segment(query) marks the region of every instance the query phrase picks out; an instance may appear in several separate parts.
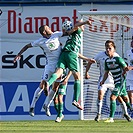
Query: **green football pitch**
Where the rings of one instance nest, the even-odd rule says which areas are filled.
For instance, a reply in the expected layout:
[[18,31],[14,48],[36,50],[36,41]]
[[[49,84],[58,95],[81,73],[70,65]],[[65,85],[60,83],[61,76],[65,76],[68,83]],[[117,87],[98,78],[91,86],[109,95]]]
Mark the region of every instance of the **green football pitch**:
[[104,123],[104,121],[96,122],[93,120],[64,120],[60,123],[57,123],[51,120],[50,121],[46,120],[42,121],[0,121],[0,133],[133,133],[133,122],[129,122],[125,120],[115,120],[115,122],[113,123]]

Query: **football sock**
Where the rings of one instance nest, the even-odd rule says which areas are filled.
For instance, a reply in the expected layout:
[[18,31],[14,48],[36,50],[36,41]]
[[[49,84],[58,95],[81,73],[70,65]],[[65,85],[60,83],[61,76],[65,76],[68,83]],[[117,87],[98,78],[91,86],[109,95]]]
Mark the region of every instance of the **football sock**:
[[97,113],[100,114],[101,114],[102,106],[102,102],[104,101],[100,100],[97,100]]
[[110,118],[114,118],[114,116],[116,108],[116,100],[111,100],[110,103]]
[[56,104],[54,104],[55,109],[58,114],[58,105],[59,107],[58,103]]
[[31,107],[33,107],[34,108],[37,100],[38,100],[43,90],[44,89],[42,89],[39,87],[38,87],[35,92],[32,100]]
[[127,109],[126,103],[123,101],[124,102],[120,103],[122,110],[123,114],[127,114],[126,115],[128,114]]
[[53,73],[48,81],[49,85],[49,86],[53,84],[54,80],[55,82],[57,78],[57,74],[55,72],[54,75]]
[[58,110],[58,117],[61,117],[62,116],[63,108],[63,103],[59,103]]
[[48,96],[47,96],[44,104],[48,107],[49,107],[53,100],[56,94],[56,92],[51,89]]
[[74,83],[74,99],[77,103],[80,95],[80,80],[76,80]]
[[126,102],[126,105],[128,109],[131,109],[132,108],[130,102]]

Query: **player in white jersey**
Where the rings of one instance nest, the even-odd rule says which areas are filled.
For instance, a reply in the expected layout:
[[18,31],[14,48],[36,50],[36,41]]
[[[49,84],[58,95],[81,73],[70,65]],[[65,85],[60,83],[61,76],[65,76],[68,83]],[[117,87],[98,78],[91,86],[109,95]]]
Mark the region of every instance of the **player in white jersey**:
[[[126,81],[126,87],[130,101],[132,107],[133,109],[133,70],[131,70],[127,72]],[[133,66],[133,39],[131,42],[131,49],[129,50],[127,50],[127,60],[128,66]]]
[[[51,30],[47,25],[44,25],[39,28],[39,31],[42,36],[43,37],[35,41],[24,46],[17,55],[14,59],[14,63],[19,59],[20,59],[23,52],[25,51],[29,48],[34,47],[40,47],[44,52],[46,56],[47,62],[47,64],[45,66],[44,73],[43,71],[42,79],[39,86],[36,90],[34,94],[34,96],[31,104],[30,111],[31,112],[29,112],[31,116],[34,116],[34,109],[36,101],[37,101],[41,94],[44,89],[45,92],[44,83],[44,82],[48,80],[53,73],[55,71],[57,62],[61,52],[61,46],[59,40],[60,37],[64,35],[63,32],[59,31],[53,32]],[[52,98],[54,94],[55,96],[55,93],[52,93]],[[47,93],[44,94],[48,95]],[[50,114],[49,115],[50,117]]]
[[[105,69],[104,64],[105,66],[105,60],[108,58],[107,51],[101,51],[103,52],[99,52],[94,58],[96,62],[98,67],[99,67],[100,73],[98,84],[98,92],[97,107],[97,114],[95,118],[95,121],[99,121],[101,116],[101,112],[102,108],[103,100],[104,95],[108,88],[109,89],[112,91],[114,88],[114,81],[111,73],[109,71],[108,77],[105,82],[101,87],[100,84],[100,83],[103,78],[105,70],[104,67]],[[85,76],[86,79],[89,79],[90,77],[88,73],[89,70],[92,64],[93,63],[88,62],[86,69]],[[127,109],[125,103],[121,98],[119,101],[121,104],[121,106],[125,113],[127,113]],[[108,46],[108,43],[112,43],[112,41],[108,40],[105,43],[105,48],[107,44]],[[119,56],[115,51],[114,56]]]

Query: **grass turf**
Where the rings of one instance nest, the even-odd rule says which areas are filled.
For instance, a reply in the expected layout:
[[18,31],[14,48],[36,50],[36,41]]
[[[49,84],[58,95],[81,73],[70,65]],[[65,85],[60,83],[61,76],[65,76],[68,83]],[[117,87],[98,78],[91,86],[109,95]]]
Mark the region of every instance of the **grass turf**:
[[56,132],[61,133],[133,133],[133,122],[128,122],[125,120],[115,120],[115,122],[113,123],[104,123],[104,121],[97,122],[90,120],[82,120],[84,121],[78,120],[64,120],[60,123],[57,123],[51,120],[50,121],[46,120],[44,121],[0,121],[0,133],[58,133]]

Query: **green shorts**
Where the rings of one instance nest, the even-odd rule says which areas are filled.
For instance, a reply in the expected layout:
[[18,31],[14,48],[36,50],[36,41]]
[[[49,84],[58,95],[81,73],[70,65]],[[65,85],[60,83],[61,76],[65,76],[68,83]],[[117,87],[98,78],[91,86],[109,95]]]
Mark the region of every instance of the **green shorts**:
[[74,53],[75,52],[63,51],[60,56],[59,60],[57,64],[57,68],[60,68],[64,69],[68,68],[70,71],[74,71],[79,72],[79,63],[78,54]]
[[116,84],[114,90],[112,92],[113,95],[118,96],[126,96],[127,95],[126,86],[125,80],[123,84],[119,83]]
[[57,95],[66,95],[66,92],[67,84],[65,85],[60,83],[59,89],[58,90]]

